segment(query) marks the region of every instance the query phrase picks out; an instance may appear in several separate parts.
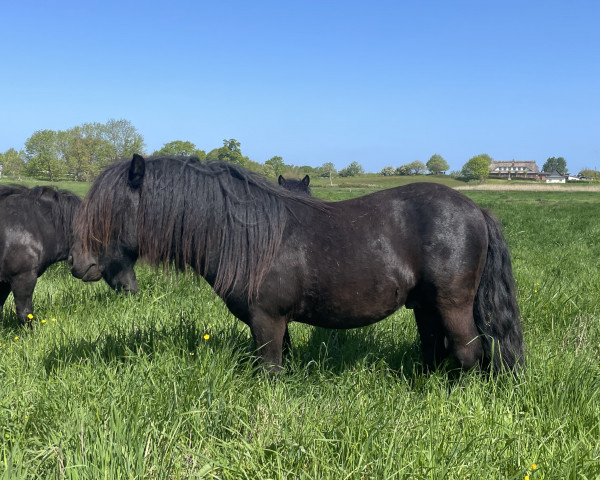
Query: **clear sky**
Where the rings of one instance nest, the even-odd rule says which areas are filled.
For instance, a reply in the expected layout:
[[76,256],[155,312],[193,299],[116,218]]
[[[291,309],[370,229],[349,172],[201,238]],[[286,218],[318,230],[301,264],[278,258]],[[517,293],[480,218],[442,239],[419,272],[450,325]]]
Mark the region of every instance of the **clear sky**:
[[457,171],[471,157],[485,152],[496,160],[535,160],[540,168],[549,156],[564,157],[572,174],[586,167],[600,169],[600,1],[587,1],[460,1],[323,0],[285,1],[154,1],[104,0],[100,2],[22,0],[4,3],[0,12],[0,151],[23,148],[25,140],[39,129],[65,130],[90,121],[104,123],[111,118],[129,120],[145,138],[147,154],[174,140],[190,141],[207,152],[223,145],[223,138],[239,140],[243,154],[261,163],[278,154],[287,164],[319,166],[330,161],[340,169],[357,160],[367,172],[378,172],[387,165],[397,166],[417,160],[425,162],[437,152]]

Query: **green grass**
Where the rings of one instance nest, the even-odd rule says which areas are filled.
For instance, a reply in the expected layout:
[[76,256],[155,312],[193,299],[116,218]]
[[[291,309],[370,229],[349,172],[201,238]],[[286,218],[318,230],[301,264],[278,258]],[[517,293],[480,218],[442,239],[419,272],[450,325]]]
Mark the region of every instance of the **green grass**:
[[[282,377],[273,382],[253,364],[253,348],[247,327],[232,317],[203,281],[189,274],[159,273],[144,265],[137,268],[141,291],[135,297],[118,296],[104,284],[84,284],[71,277],[65,264],[53,266],[40,280],[35,293],[35,329],[30,332],[18,328],[11,296],[0,324],[0,478],[138,479],[203,478],[236,479],[525,479],[600,479],[600,330],[598,299],[600,291],[600,194],[572,192],[470,192],[466,194],[501,218],[512,253],[527,350],[527,366],[521,376],[487,376],[473,371],[459,375],[443,370],[427,377],[419,372],[419,345],[412,312],[404,310],[373,326],[349,331],[332,331],[294,324],[290,327],[294,347]],[[349,192],[340,188],[328,198],[345,197]]]

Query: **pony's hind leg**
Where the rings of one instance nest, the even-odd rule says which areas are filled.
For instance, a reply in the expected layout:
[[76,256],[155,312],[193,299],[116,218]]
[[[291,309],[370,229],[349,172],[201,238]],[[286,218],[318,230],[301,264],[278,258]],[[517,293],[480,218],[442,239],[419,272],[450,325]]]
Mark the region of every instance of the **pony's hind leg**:
[[449,350],[453,355],[462,369],[467,370],[482,362],[484,356],[484,352],[480,333],[477,328],[474,321],[472,304],[463,306],[449,305],[440,308],[440,314],[445,332]]
[[427,371],[433,371],[439,364],[445,360],[448,355],[448,351],[446,345],[445,334],[441,316],[437,310],[432,308],[415,307],[414,312],[421,343],[422,359],[424,367]]

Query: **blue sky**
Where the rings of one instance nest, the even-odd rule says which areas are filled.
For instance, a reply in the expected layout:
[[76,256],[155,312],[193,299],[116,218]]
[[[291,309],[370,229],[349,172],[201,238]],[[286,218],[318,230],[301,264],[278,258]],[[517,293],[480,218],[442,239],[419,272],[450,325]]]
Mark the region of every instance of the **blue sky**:
[[49,2],[22,0],[3,5],[0,38],[2,69],[0,77],[0,152],[22,148],[26,139],[39,129],[63,130],[88,122],[105,122],[112,118],[129,120],[145,138],[148,154],[173,140],[190,141],[206,151],[222,146],[223,139],[237,138],[244,154],[261,163],[278,154],[287,164],[319,166],[331,160],[339,169],[356,160],[369,172],[377,172],[387,165],[397,166],[417,160],[425,162],[435,153],[441,154],[455,171],[474,155],[486,153],[496,160],[535,160],[540,168],[548,157],[563,156],[571,172],[600,167],[600,2],[592,1],[301,1],[155,1]]

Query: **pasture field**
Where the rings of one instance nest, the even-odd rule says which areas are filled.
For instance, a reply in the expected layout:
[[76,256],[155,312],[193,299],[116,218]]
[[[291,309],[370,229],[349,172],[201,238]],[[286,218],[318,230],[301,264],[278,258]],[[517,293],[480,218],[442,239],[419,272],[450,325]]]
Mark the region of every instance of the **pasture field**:
[[[502,221],[511,251],[523,321],[527,365],[520,375],[485,375],[476,371],[460,373],[444,369],[427,376],[420,371],[419,342],[412,312],[404,309],[376,325],[356,330],[332,331],[294,324],[290,327],[293,349],[281,377],[272,381],[252,363],[253,349],[248,328],[230,315],[203,280],[188,274],[164,273],[143,265],[136,267],[141,291],[129,298],[112,292],[105,283],[85,284],[71,277],[65,264],[54,265],[40,280],[34,296],[34,331],[19,329],[10,296],[0,323],[0,479],[179,479],[187,478],[242,479],[599,479],[600,467],[600,192],[556,192],[466,191],[480,206],[492,209]],[[316,195],[346,199],[348,191],[314,188]]]

